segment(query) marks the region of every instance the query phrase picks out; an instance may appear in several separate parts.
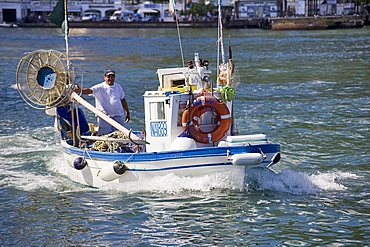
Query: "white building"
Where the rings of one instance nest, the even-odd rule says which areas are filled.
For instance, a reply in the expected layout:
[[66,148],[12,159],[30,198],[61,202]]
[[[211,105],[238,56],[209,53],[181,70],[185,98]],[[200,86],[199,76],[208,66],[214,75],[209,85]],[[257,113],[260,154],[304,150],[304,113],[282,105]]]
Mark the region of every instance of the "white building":
[[[282,16],[298,16],[321,15],[342,15],[354,14],[355,10],[355,0],[259,0],[221,0],[224,7],[234,8],[234,17],[238,19],[258,18]],[[108,20],[113,13],[118,10],[131,10],[138,14],[142,19],[162,21],[174,21],[173,17],[169,13],[167,0],[166,2],[159,4],[147,1],[137,5],[131,5],[131,0],[68,0],[68,11],[70,15],[80,17],[87,13],[94,13],[101,18]],[[23,20],[27,21],[44,21],[47,15],[52,11],[58,0],[0,0],[0,22],[14,22]],[[176,10],[180,11],[185,9],[184,1],[190,2],[187,0],[175,0],[176,4]],[[207,3],[215,2],[217,0],[208,0]],[[199,0],[193,0],[194,3]]]
[[252,1],[250,0],[241,0],[237,1],[234,1],[234,8],[236,19],[262,18],[269,17],[277,17],[277,7],[276,0],[267,0],[263,1],[257,0]]
[[[143,18],[155,17],[159,20],[166,21],[173,21],[173,18],[170,14],[168,8],[168,3],[158,4],[150,2],[144,2],[138,5],[132,5],[124,4],[129,1],[123,0],[68,0],[68,15],[81,17],[86,13],[95,13],[102,18],[108,20],[109,18],[115,11],[128,9],[137,12]],[[59,0],[0,0],[0,22],[6,21],[7,22],[14,22],[23,20],[34,21],[40,21],[45,19],[47,15],[51,12]],[[181,1],[177,2],[175,7],[179,11],[183,9],[183,5]]]
[[0,0],[0,23],[3,22],[16,22],[17,20],[21,20],[23,17],[27,15],[27,8],[29,4],[30,1],[14,0]]

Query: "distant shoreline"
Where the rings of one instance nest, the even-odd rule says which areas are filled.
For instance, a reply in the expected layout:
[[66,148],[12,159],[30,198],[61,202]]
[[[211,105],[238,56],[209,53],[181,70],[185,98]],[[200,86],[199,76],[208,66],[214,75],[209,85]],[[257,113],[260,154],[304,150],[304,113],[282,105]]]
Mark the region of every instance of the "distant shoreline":
[[[253,19],[239,20],[231,20],[224,23],[224,28],[259,28],[277,30],[317,30],[324,29],[347,28],[356,28],[363,27],[366,22],[358,16],[326,16],[324,17],[300,17],[278,18]],[[70,28],[176,28],[176,22],[120,22],[102,21],[96,22],[90,21],[88,22],[70,22]],[[181,21],[178,25],[182,28],[210,28],[217,27],[217,21],[199,21],[195,22],[191,21]],[[31,28],[56,28],[57,26],[51,23],[23,23],[17,23],[18,27]]]
[[[70,22],[69,24],[70,28],[177,28],[176,22],[122,22],[100,21],[87,21],[85,22]],[[224,24],[224,28],[259,28],[259,20],[254,19],[252,20],[245,20],[231,21]],[[217,21],[195,21],[197,22],[189,21],[183,21],[179,22],[179,28],[210,28],[217,27]],[[46,28],[56,28],[57,26],[51,23],[16,23],[20,27]]]

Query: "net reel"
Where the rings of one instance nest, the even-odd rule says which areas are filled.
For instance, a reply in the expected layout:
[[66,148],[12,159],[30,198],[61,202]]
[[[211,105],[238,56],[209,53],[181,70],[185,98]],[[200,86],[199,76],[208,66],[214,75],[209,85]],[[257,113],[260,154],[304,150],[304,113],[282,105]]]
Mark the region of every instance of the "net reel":
[[72,64],[68,64],[66,55],[61,52],[53,50],[36,50],[25,55],[20,61],[17,68],[16,79],[17,88],[24,101],[34,108],[39,109],[48,109],[54,107],[63,105],[69,102],[70,98],[69,97],[72,92],[72,88],[71,86],[75,79],[75,76]]

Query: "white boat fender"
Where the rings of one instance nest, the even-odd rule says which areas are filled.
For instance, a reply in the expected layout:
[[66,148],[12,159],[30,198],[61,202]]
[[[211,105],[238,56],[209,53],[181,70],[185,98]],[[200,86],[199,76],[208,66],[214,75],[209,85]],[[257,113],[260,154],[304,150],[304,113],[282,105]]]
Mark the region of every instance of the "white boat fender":
[[197,145],[194,139],[187,137],[178,137],[171,143],[170,150],[183,150],[196,149],[197,147]]
[[232,155],[227,159],[231,160],[231,161],[233,165],[242,166],[250,166],[257,165],[263,162],[264,160],[264,158],[262,154],[258,153],[245,153],[243,154],[236,154]]
[[218,145],[218,147],[224,147],[228,146],[228,142],[224,141],[220,141]]
[[257,142],[255,141],[263,142],[261,141],[266,142],[268,141],[266,135],[264,134],[256,134],[252,135],[243,135],[231,136],[227,136],[227,142],[231,143],[244,142]]
[[98,174],[98,175],[103,181],[108,182],[112,181],[118,178],[125,173],[128,169],[124,162],[120,161],[114,161],[114,162],[112,166],[108,165],[102,168]]
[[77,170],[81,170],[85,168],[88,164],[84,157],[78,157],[74,159],[73,163],[73,167]]

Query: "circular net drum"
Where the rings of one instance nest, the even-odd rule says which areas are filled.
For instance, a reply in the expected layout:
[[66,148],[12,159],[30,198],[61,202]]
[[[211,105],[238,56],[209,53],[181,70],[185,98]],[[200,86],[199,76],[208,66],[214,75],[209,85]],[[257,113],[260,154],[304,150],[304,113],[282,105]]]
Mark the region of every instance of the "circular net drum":
[[20,61],[17,68],[16,81],[17,87],[20,94],[25,101],[34,108],[41,109],[49,108],[58,106],[68,102],[71,88],[71,82],[75,79],[74,71],[71,64],[68,65],[66,56],[61,52],[53,50],[36,50],[25,55]]

